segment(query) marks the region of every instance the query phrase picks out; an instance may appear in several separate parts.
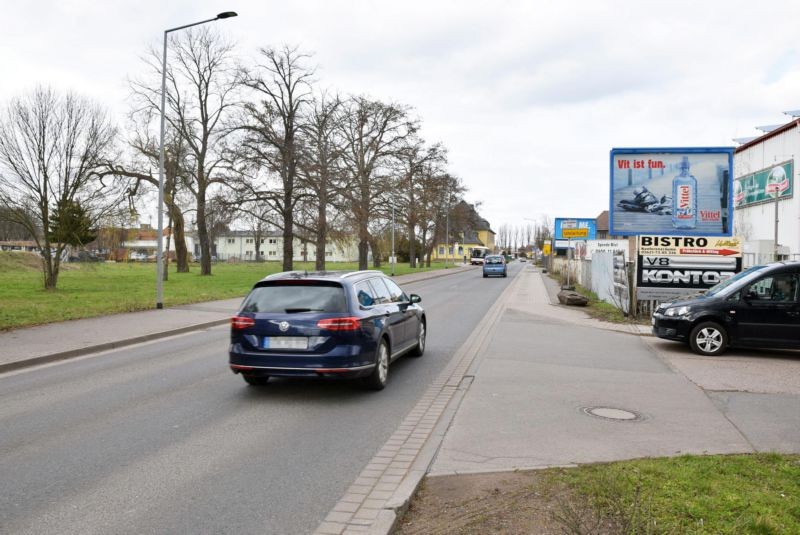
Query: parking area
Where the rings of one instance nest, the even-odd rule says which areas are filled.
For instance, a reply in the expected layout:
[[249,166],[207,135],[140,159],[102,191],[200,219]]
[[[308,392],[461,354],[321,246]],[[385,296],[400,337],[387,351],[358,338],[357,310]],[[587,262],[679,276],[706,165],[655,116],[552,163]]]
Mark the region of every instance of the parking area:
[[703,357],[692,352],[688,345],[650,337],[645,337],[649,345],[674,369],[705,390],[710,391],[730,391],[756,393],[800,395],[800,351],[776,350],[729,349],[723,355],[715,357]]

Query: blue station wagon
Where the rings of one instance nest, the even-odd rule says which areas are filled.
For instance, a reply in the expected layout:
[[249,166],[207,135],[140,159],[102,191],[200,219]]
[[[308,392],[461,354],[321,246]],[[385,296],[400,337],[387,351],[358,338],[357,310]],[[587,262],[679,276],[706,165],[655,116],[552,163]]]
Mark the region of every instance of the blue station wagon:
[[359,271],[355,272],[285,272],[269,276],[257,283],[243,302],[239,311],[231,320],[230,369],[252,385],[265,385],[271,377],[314,377],[359,379],[368,388],[379,390],[386,387],[390,362],[403,355],[422,356],[425,349],[426,319],[419,295],[408,295],[392,280],[379,271]]

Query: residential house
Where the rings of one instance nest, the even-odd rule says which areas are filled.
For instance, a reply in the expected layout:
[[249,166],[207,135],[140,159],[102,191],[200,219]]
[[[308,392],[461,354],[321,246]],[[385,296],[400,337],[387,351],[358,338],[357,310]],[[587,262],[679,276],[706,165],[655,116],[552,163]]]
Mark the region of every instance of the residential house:
[[486,248],[490,254],[495,252],[495,234],[487,220],[482,218],[471,204],[461,201],[451,209],[449,222],[450,232],[449,241],[440,242],[434,246],[431,257],[435,261],[460,261],[469,260],[475,248]]

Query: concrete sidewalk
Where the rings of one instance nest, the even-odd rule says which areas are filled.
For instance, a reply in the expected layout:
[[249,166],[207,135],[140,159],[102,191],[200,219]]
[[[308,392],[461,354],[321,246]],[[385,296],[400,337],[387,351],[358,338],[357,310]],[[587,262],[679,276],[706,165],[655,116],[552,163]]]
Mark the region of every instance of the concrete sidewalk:
[[[162,309],[110,315],[0,332],[0,373],[16,369],[70,358],[224,324],[234,315],[242,301],[241,297],[231,299],[184,305]],[[475,268],[468,265],[458,265],[448,269],[409,274],[395,277],[399,284],[405,286]]]
[[[640,325],[610,325],[587,317],[582,310],[550,303],[558,286],[533,268],[522,271],[513,299],[506,302],[499,322],[480,350],[480,355],[466,374],[474,376],[429,470],[429,476],[529,469],[655,456],[764,451],[757,444],[791,443],[797,419],[792,410],[780,415],[765,405],[761,417],[773,424],[750,432],[740,429],[730,408],[722,409],[710,395],[656,353],[647,338],[623,335],[640,333]],[[596,408],[614,409],[600,414],[622,416],[626,410],[630,420],[591,415]],[[800,444],[795,444],[794,451],[800,451]]]

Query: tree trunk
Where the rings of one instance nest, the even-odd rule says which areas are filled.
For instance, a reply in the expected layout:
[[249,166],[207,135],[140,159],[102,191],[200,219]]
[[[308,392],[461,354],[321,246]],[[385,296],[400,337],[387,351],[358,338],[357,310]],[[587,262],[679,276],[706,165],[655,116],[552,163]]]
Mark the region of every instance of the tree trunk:
[[318,212],[317,233],[315,246],[316,248],[315,265],[315,269],[319,271],[324,271],[326,266],[327,225],[327,199],[324,191],[319,198]]
[[416,248],[414,226],[413,222],[409,222],[407,229],[408,233],[409,247],[409,261],[411,269],[416,267],[416,257],[415,259],[416,252]]
[[188,273],[189,269],[188,252],[185,239],[185,228],[183,215],[176,206],[172,214],[173,220],[173,230],[175,242],[176,256],[177,273]]
[[283,271],[291,271],[293,268],[293,225],[291,212],[288,214],[284,211],[283,218],[283,262],[282,266]]
[[206,222],[204,190],[202,200],[198,200],[197,207],[197,219],[198,241],[200,242],[201,260],[201,276],[211,275],[211,255],[209,239]]
[[366,226],[366,222],[360,221],[358,222],[359,230],[358,257],[358,270],[365,270],[369,268],[368,261],[369,263],[369,234]]
[[381,253],[377,239],[371,239],[369,243],[372,250],[373,260],[373,268],[381,268]]

